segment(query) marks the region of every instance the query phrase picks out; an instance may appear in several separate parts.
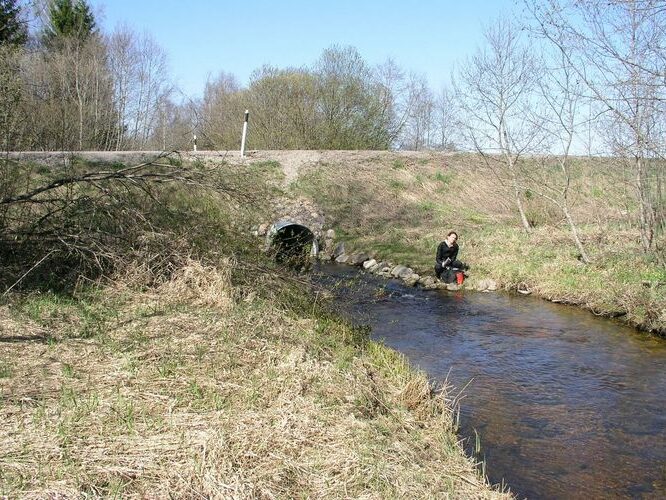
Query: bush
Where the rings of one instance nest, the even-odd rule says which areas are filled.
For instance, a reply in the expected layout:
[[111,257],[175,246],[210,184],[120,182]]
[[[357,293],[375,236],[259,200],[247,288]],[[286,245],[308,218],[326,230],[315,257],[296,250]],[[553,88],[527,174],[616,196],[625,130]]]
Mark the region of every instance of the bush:
[[167,279],[189,256],[211,260],[224,253],[248,252],[231,220],[239,224],[262,196],[256,186],[248,186],[249,180],[213,169],[206,170],[201,164],[184,165],[179,158],[172,160],[168,154],[141,165],[125,167],[117,165],[89,164],[78,161],[64,167],[46,168],[6,161],[6,171],[10,173],[1,183],[0,216],[0,254],[5,270],[0,279],[0,285],[7,289],[72,291],[81,280],[94,280],[139,265],[156,281]]

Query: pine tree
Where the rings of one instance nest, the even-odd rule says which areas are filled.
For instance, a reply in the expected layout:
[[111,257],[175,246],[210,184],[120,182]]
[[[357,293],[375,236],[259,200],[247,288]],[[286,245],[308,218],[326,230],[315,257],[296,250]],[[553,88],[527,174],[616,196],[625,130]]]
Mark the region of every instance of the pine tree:
[[57,40],[65,38],[72,38],[84,41],[92,35],[96,33],[96,23],[91,8],[85,0],[54,0],[49,4],[48,15],[48,21],[43,33],[44,39],[47,45],[53,45]]
[[17,3],[17,0],[0,0],[0,45],[22,45],[26,43],[27,39],[27,30],[24,23],[20,19],[20,7]]

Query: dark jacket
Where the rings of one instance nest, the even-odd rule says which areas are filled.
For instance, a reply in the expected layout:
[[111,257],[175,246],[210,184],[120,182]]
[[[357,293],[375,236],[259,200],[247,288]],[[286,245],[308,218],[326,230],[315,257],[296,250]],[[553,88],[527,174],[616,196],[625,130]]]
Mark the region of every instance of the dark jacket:
[[450,248],[444,240],[438,247],[436,257],[436,263],[440,268],[440,266],[445,267],[449,265],[456,260],[459,248],[456,242]]

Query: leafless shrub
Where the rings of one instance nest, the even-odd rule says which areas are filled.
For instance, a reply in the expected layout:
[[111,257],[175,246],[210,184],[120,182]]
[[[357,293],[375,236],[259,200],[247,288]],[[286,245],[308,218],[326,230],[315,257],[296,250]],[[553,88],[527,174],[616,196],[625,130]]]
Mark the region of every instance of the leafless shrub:
[[212,241],[229,232],[225,218],[205,204],[208,196],[212,206],[219,200],[249,200],[242,189],[231,181],[223,181],[218,172],[195,165],[183,166],[174,154],[166,154],[139,165],[92,168],[88,165],[71,167],[62,171],[7,162],[5,167],[11,172],[0,200],[0,252],[6,267],[0,281],[5,289],[19,282],[23,285],[38,284],[52,288],[67,288],[83,278],[95,279],[139,262],[153,282],[169,276],[184,263],[190,254],[203,254],[213,246]]

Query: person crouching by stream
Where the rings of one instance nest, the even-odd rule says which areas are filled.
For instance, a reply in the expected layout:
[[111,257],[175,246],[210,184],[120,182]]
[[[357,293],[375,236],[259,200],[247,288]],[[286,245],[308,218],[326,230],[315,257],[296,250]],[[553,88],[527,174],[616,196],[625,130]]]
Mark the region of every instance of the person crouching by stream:
[[437,278],[447,283],[453,283],[457,281],[460,285],[464,279],[464,270],[468,269],[467,265],[457,259],[459,248],[457,243],[458,237],[456,231],[450,231],[447,235],[445,240],[440,243],[438,247],[436,256],[435,273]]

